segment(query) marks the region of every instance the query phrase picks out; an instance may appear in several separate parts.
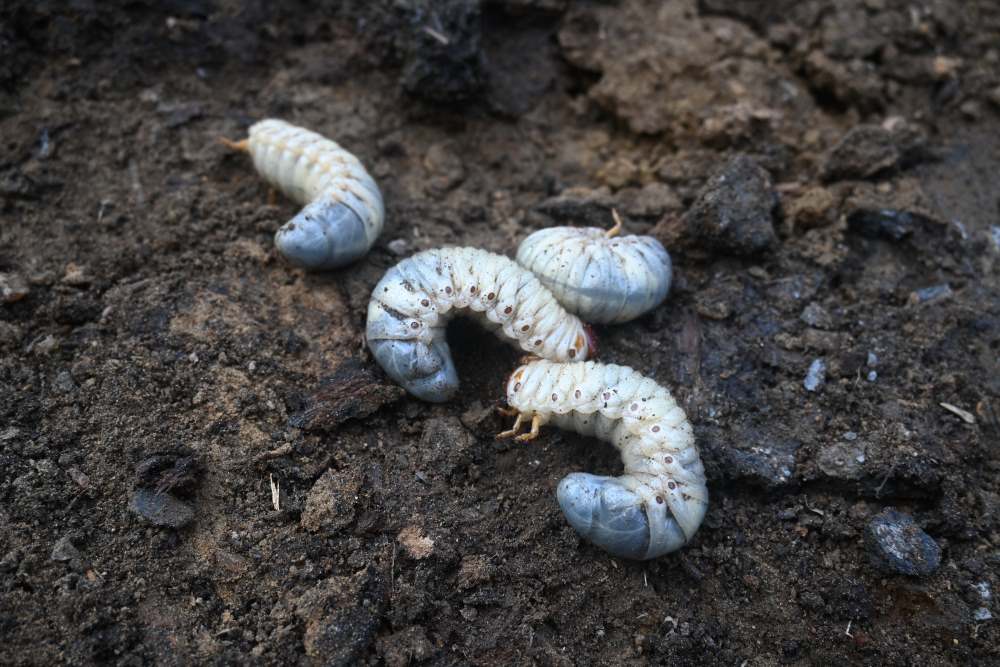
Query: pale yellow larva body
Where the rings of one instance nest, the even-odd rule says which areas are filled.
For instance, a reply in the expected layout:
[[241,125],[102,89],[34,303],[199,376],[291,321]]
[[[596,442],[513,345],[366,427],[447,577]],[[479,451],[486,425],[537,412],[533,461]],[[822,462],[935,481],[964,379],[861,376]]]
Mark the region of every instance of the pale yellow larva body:
[[383,199],[377,185],[357,158],[336,143],[312,131],[275,119],[266,119],[251,126],[244,147],[250,153],[256,169],[267,182],[293,200],[306,206],[301,212],[278,230],[275,240],[279,252],[293,264],[309,269],[324,270],[338,268],[354,261],[366,254],[382,230],[385,216]]
[[621,323],[634,319],[659,305],[666,297],[672,280],[672,265],[669,255],[660,242],[649,236],[618,236],[595,227],[551,227],[531,234],[520,245],[516,256],[519,264],[532,271],[566,309],[591,323]]
[[449,399],[458,388],[458,379],[445,337],[445,325],[459,310],[471,315],[499,337],[537,356],[559,360],[585,359],[595,347],[584,324],[575,316],[566,312],[532,274],[508,258],[475,248],[443,248],[417,253],[391,268],[374,288],[368,310],[366,336],[368,344],[382,368],[413,395],[426,401],[439,402]]
[[667,389],[629,367],[595,362],[559,363],[538,359],[516,369],[507,383],[507,402],[519,414],[518,425],[525,419],[532,421],[533,429],[549,424],[607,441],[621,452],[625,473],[615,478],[579,473],[570,474],[561,481],[556,495],[568,521],[585,538],[614,555],[634,559],[650,559],[677,550],[695,535],[707,511],[708,493],[704,471],[689,420]]

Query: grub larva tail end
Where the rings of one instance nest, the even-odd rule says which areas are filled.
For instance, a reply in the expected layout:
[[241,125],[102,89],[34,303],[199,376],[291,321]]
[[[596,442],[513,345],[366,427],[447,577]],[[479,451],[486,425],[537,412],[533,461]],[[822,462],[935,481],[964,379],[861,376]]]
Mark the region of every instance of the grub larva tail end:
[[280,254],[291,264],[309,270],[330,270],[345,266],[357,260],[368,252],[369,244],[362,218],[346,204],[326,198],[322,198],[308,205],[292,219],[278,230],[275,236],[275,244]]
[[706,514],[708,498],[704,471],[687,417],[668,390],[628,367],[590,361],[569,363],[535,360],[518,367],[507,381],[507,403],[518,412],[513,433],[528,420],[552,425],[612,443],[621,452],[625,474],[614,478],[575,472],[561,480],[557,492],[558,501],[569,523],[583,538],[614,555],[635,560],[651,559],[678,550],[694,537]]
[[595,545],[616,556],[631,559],[645,559],[649,544],[649,524],[637,495],[618,484],[613,479],[582,473],[573,473],[562,479],[557,489],[557,500],[568,522],[583,537]]
[[446,402],[456,394],[459,384],[457,373],[448,350],[437,344],[429,346],[419,341],[389,340],[368,340],[369,346],[379,364],[389,376],[412,395],[427,402],[440,403]]
[[[557,499],[567,520],[580,535],[595,545],[616,556],[634,560],[652,559],[677,550],[684,546],[687,539],[677,522],[671,516],[659,516],[662,512],[653,511],[645,505],[639,495],[623,486],[617,479],[582,473],[573,473],[562,479],[557,490]],[[660,522],[652,531],[650,520]]]

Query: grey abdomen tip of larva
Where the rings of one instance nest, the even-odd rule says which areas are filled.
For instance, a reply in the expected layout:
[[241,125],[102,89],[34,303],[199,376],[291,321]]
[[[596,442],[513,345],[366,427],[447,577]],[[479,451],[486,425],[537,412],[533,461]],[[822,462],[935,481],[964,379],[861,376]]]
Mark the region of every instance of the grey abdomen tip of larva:
[[650,536],[649,525],[641,500],[637,495],[620,485],[615,479],[583,473],[572,473],[561,480],[557,490],[557,499],[568,521],[579,534],[597,546],[616,556],[632,559],[643,559],[647,557]]
[[307,205],[293,218],[278,230],[275,236],[276,247],[282,256],[291,263],[302,268],[325,270],[343,267],[355,261],[366,253],[369,246],[362,218],[346,204],[325,198],[321,198]]
[[445,342],[436,340],[429,346],[422,342],[414,340],[392,340],[388,339],[374,340],[369,336],[369,345],[377,361],[387,374],[411,394],[422,400],[430,402],[444,402],[450,399],[457,391],[459,384],[457,372]]

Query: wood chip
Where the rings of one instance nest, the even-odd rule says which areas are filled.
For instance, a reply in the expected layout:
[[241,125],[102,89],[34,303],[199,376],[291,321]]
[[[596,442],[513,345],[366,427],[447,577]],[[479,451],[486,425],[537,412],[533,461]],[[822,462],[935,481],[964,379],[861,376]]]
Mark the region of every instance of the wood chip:
[[943,408],[951,412],[956,415],[968,424],[975,424],[976,422],[975,417],[969,412],[951,404],[942,402],[939,405]]

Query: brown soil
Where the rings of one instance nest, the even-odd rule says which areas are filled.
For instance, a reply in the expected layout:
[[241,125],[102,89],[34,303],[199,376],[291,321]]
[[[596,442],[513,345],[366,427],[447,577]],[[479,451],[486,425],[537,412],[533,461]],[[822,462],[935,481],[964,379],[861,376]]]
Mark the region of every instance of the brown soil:
[[[796,0],[568,2],[561,0],[470,2],[243,3],[226,0],[46,3],[15,0],[0,8],[0,641],[0,663],[85,663],[578,664],[995,664],[1000,658],[995,597],[1000,594],[1000,410],[998,260],[1000,256],[1000,10],[992,0]],[[549,429],[531,446],[495,442],[507,422],[492,411],[519,354],[467,322],[449,331],[464,387],[458,400],[437,407],[404,397],[363,350],[365,308],[372,285],[403,253],[455,243],[511,254],[527,232],[568,219],[605,224],[614,205],[635,233],[652,230],[670,243],[678,274],[668,303],[634,323],[599,330],[603,360],[631,365],[673,389],[694,423],[713,500],[704,526],[685,550],[645,564],[616,560],[578,539],[553,499],[557,480],[571,471],[613,472],[621,465],[610,446]],[[239,138],[251,121],[273,115],[321,131],[359,155],[384,189],[388,228],[364,261],[329,275],[306,275],[277,260],[271,235],[296,209],[285,200],[268,207],[266,188],[245,158],[218,145],[216,137]],[[763,252],[719,252],[682,217],[716,169],[739,154],[766,168],[780,201],[776,241]],[[869,519],[888,505],[908,514],[942,547],[941,567],[928,577],[907,577],[874,569],[862,537]],[[153,525],[133,508],[161,500],[176,527]],[[809,393],[803,379],[817,357],[826,362],[826,383]],[[907,213],[901,229],[879,211]]]

